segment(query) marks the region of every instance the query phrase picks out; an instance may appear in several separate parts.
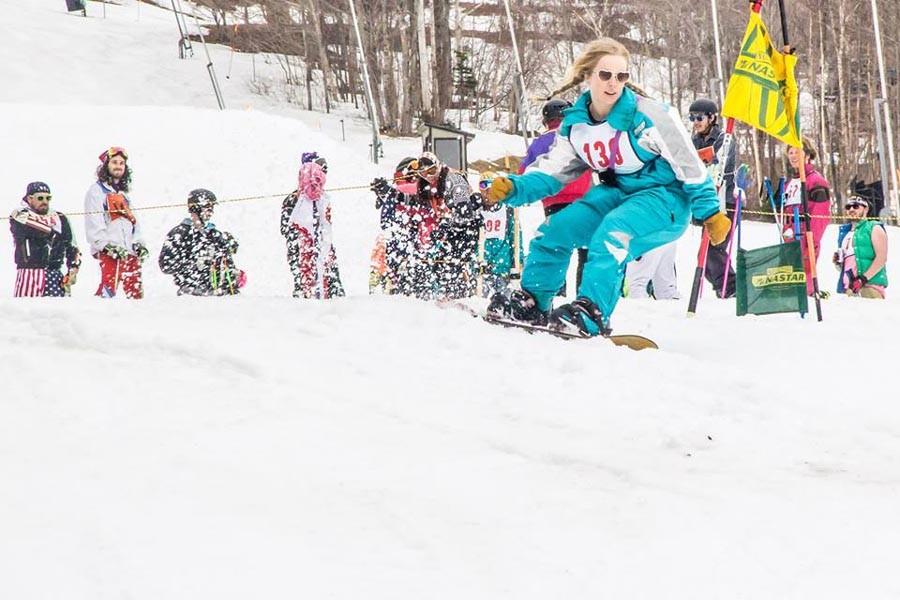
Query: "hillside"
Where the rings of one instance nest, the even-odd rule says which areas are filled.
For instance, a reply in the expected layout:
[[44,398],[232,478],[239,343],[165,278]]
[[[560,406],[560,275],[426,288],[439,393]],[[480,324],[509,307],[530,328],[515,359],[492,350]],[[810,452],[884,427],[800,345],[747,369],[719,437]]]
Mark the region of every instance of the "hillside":
[[[649,334],[662,350],[636,353],[597,341],[569,342],[490,327],[459,311],[408,299],[367,295],[368,257],[379,224],[366,183],[420,146],[417,139],[391,139],[381,167],[367,161],[368,125],[348,107],[326,116],[253,96],[237,73],[223,84],[229,111],[216,111],[202,61],[175,59],[175,29],[168,12],[124,0],[103,19],[70,17],[57,0],[0,0],[0,113],[5,124],[0,189],[11,211],[32,179],[49,182],[58,211],[79,212],[99,153],[113,143],[130,149],[137,207],[180,203],[192,187],[209,187],[222,198],[271,197],[221,205],[215,221],[239,239],[238,263],[250,273],[248,286],[238,298],[182,298],[154,264],[163,236],[185,213],[180,207],[139,212],[153,255],[145,270],[147,300],[94,299],[99,272],[88,257],[72,299],[11,299],[15,272],[9,235],[0,240],[0,481],[0,599],[267,599],[796,598],[896,598],[900,579],[891,565],[900,525],[897,509],[900,421],[891,374],[900,348],[897,300],[870,302],[833,296],[823,304],[825,321],[791,315],[735,318],[733,301],[716,301],[708,288],[695,319],[685,318],[686,302],[622,301],[613,321],[617,331]],[[294,187],[299,154],[314,148],[329,159],[329,187],[358,189],[334,192],[336,246],[349,298],[327,302],[293,300],[278,220],[281,195]],[[478,133],[470,158],[487,158],[520,150],[516,137]],[[678,245],[681,293],[686,298],[700,233],[692,227]],[[749,248],[776,242],[772,224],[748,224],[743,236]],[[534,207],[524,215],[529,238],[541,214]],[[821,260],[823,287],[834,286],[833,268]],[[837,229],[831,226],[822,245],[831,253]],[[79,243],[86,246],[82,221],[72,217]]]

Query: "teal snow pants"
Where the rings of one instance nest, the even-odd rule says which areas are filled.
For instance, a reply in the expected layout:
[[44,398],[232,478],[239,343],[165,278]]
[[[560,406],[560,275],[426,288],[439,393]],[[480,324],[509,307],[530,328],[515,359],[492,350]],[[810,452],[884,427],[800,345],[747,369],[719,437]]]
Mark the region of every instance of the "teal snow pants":
[[530,246],[522,276],[522,288],[533,294],[541,310],[549,310],[554,296],[565,280],[572,251],[580,247],[588,247],[588,261],[584,268],[578,296],[588,298],[598,306],[607,322],[618,301],[627,262],[650,250],[679,238],[689,225],[690,213],[688,203],[680,194],[662,186],[639,191],[626,195],[617,188],[599,185],[590,189],[584,197],[548,218],[540,227]]

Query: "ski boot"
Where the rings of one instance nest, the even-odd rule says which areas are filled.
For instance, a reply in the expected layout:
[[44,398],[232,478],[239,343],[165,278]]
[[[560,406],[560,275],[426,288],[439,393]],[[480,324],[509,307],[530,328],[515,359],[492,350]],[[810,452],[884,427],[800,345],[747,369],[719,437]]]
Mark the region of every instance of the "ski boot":
[[589,299],[585,297],[579,297],[572,302],[563,305],[552,311],[549,317],[548,326],[553,329],[585,337],[601,336],[608,337],[612,332],[599,308]]
[[503,319],[507,319],[541,326],[547,324],[548,313],[539,309],[536,301],[532,294],[524,290],[514,290],[510,293],[496,292],[491,298],[487,311],[488,315]]

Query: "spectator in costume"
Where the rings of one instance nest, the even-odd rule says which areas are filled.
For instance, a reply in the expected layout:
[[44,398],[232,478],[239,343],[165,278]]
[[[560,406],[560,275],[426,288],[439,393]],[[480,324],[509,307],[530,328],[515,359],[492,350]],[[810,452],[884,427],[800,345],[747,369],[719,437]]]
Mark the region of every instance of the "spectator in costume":
[[139,223],[132,211],[130,192],[132,173],[128,161],[128,155],[124,148],[113,146],[99,155],[100,165],[96,171],[97,179],[85,195],[85,228],[90,254],[100,262],[101,280],[95,295],[110,298],[115,296],[120,284],[127,298],[138,299],[143,298],[142,263],[150,253],[143,241]]
[[[49,186],[43,182],[33,182],[28,185],[20,206],[10,214],[10,229],[13,237],[14,255],[17,270],[14,297],[67,296],[76,281],[81,261],[80,253],[74,238],[69,220],[63,213],[50,210],[51,194]],[[63,275],[62,268],[64,263],[68,271]]]
[[234,256],[238,249],[238,243],[232,235],[217,228],[211,220],[217,200],[213,192],[201,188],[190,191],[187,201],[189,216],[168,233],[159,257],[159,265],[162,272],[173,277],[179,295],[207,296],[236,295],[246,282],[246,274],[235,266]]
[[876,299],[883,299],[888,285],[886,265],[888,252],[888,242],[885,227],[880,221],[866,218],[870,207],[867,200],[860,196],[851,196],[845,203],[846,216],[852,221],[841,226],[838,235],[838,249],[833,256],[833,263],[840,272],[837,288],[838,293]]

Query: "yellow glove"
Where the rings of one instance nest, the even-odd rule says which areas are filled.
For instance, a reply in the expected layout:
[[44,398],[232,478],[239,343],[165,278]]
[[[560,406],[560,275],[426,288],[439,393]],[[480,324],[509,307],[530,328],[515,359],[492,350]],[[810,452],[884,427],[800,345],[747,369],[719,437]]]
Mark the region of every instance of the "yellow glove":
[[716,247],[725,241],[731,229],[731,221],[724,213],[719,212],[706,219],[703,224],[709,237],[710,243]]
[[492,182],[490,187],[485,194],[484,203],[487,206],[492,206],[505,200],[514,191],[514,185],[512,181],[505,177],[496,177]]

